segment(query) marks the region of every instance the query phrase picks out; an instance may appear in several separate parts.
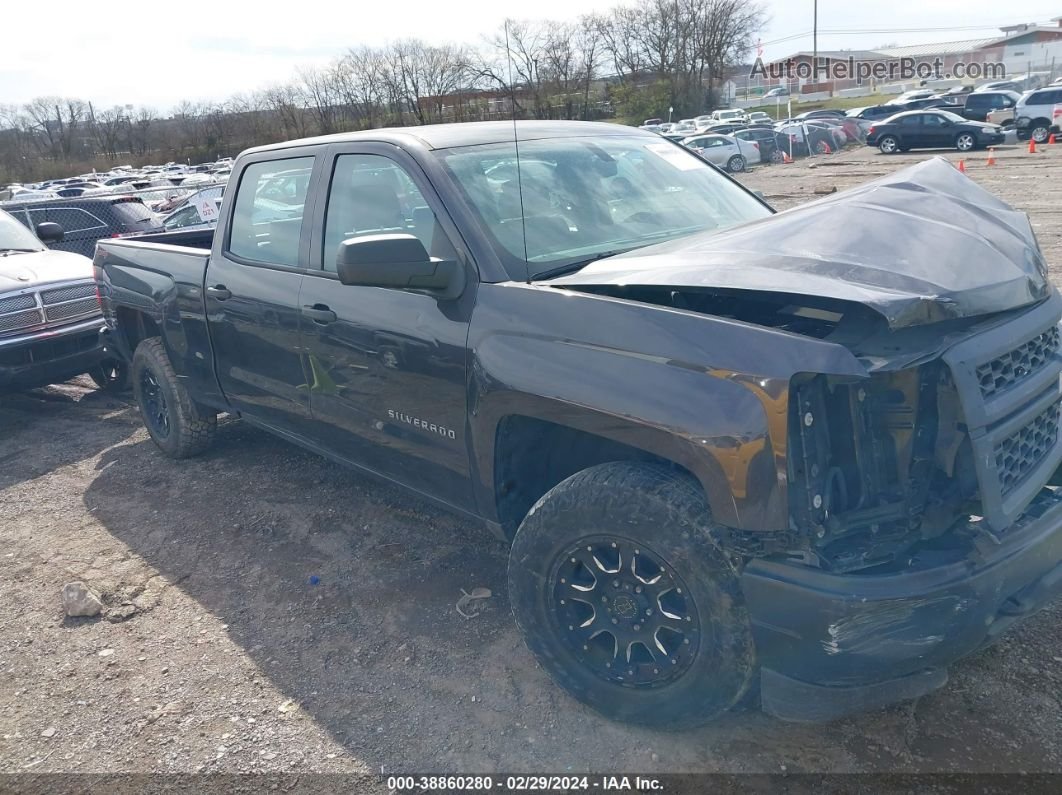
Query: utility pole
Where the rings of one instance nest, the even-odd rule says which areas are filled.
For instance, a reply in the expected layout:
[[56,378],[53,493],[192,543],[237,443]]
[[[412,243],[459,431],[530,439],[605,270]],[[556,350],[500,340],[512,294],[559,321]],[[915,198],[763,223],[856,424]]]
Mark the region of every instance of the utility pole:
[[817,82],[817,5],[817,0],[813,0],[813,51],[812,74],[812,83]]

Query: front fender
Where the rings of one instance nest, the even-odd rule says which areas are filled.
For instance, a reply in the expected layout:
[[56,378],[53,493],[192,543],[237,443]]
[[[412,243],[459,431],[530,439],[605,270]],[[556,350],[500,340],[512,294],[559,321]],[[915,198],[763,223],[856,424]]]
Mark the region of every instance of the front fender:
[[728,526],[753,530],[785,530],[788,526],[786,443],[790,378],[800,372],[822,372],[859,377],[866,371],[844,347],[760,327],[679,310],[539,286],[510,284],[483,285],[470,332],[470,423],[472,455],[479,482],[481,510],[489,516],[493,492],[495,438],[499,422],[509,415],[522,415],[581,430],[640,449],[683,466],[702,483],[717,522]]

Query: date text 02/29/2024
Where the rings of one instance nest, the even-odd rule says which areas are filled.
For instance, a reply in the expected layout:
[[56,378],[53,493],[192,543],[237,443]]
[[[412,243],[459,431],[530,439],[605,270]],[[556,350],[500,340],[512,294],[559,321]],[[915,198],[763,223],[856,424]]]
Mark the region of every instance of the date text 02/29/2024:
[[472,793],[487,792],[549,792],[602,791],[663,792],[663,784],[659,779],[651,777],[618,775],[582,776],[512,775],[503,777],[446,775],[440,776],[397,775],[388,777],[386,782],[388,789],[394,792],[452,792],[456,791]]

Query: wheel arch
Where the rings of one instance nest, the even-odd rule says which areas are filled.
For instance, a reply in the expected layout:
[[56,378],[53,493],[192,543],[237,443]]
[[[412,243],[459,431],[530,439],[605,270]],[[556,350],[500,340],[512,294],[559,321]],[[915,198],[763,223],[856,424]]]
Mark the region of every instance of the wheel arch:
[[718,504],[723,517],[731,516],[733,503],[722,472],[702,471],[697,475],[693,461],[671,445],[650,444],[641,446],[577,427],[554,422],[523,414],[509,414],[499,419],[494,433],[491,499],[503,534],[511,541],[524,517],[540,498],[570,476],[600,464],[622,462],[654,464],[691,479],[702,490],[708,505]]

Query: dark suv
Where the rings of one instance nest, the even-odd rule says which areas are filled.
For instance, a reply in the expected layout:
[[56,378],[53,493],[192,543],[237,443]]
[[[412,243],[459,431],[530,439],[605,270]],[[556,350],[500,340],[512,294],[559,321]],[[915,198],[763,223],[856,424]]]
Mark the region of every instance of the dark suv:
[[983,122],[987,121],[987,114],[994,110],[1013,109],[1021,96],[1018,92],[1006,90],[998,91],[975,92],[968,95],[964,106],[961,111],[956,111],[966,118],[975,121]]
[[80,254],[90,257],[94,254],[96,241],[102,238],[111,238],[129,234],[141,234],[162,230],[161,219],[138,197],[123,195],[114,196],[7,203],[2,208],[31,230],[35,230],[38,224],[48,222],[57,224],[64,230],[61,241],[49,244],[51,248]]

